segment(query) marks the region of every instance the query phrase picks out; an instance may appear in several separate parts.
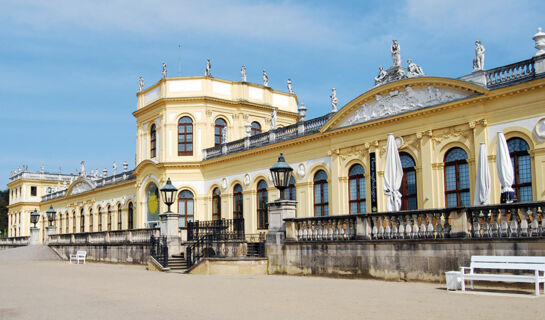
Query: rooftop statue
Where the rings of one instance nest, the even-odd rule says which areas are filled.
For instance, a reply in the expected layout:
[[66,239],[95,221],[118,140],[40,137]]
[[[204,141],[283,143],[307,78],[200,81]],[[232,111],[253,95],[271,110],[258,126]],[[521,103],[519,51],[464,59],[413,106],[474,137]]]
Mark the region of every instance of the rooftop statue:
[[84,164],[85,166],[85,161],[81,161],[80,166],[80,175],[85,176],[85,169]]
[[332,92],[330,96],[332,109],[332,112],[337,112],[338,100],[336,93],[336,88],[332,88]]
[[207,59],[205,72],[205,76],[209,77],[213,76],[211,74],[211,66],[210,59]]
[[475,43],[476,47],[475,48],[475,57],[473,61],[473,72],[477,71],[484,70],[485,49],[481,42],[478,39]]
[[269,85],[269,78],[267,74],[265,68],[263,71],[263,86],[268,87]]
[[397,41],[398,40],[393,40],[393,43],[391,47],[391,51],[393,62],[393,66],[401,66],[401,59],[400,50],[400,46]]
[[144,80],[142,76],[140,76],[139,79],[139,92],[142,92],[144,87]]
[[117,166],[115,161],[113,161],[113,174],[115,177],[117,170]]
[[383,68],[383,66],[380,66],[379,68],[379,72],[378,76],[374,78],[375,87],[376,86],[382,84],[382,83],[385,79],[387,75],[387,73]]
[[167,67],[165,62],[162,62],[162,77],[163,79],[167,77]]
[[287,86],[289,93],[293,94],[294,93],[292,85],[292,82],[290,78],[288,78],[287,82]]
[[413,62],[409,59],[408,61],[407,59],[408,66],[407,71],[407,75],[410,79],[410,77],[423,76],[425,75],[422,68]]
[[246,69],[247,68],[243,65],[242,65],[240,73],[241,73],[241,81],[243,82],[247,82]]

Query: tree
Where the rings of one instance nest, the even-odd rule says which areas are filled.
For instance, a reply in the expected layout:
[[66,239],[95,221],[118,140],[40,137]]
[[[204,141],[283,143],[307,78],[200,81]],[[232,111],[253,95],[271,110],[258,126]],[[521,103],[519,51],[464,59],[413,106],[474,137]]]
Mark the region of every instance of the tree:
[[9,189],[7,189],[3,191],[0,191],[0,230],[2,231],[2,235],[3,237],[7,237],[8,222],[8,209],[7,207],[9,203]]

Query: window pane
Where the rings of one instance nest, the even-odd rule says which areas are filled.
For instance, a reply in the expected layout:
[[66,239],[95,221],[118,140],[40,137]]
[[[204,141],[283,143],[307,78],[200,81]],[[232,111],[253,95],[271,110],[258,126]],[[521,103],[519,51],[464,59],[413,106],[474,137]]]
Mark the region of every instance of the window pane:
[[470,198],[470,193],[468,192],[462,192],[461,194],[460,192],[461,206],[469,206],[471,205]]
[[352,202],[351,204],[350,202],[350,214],[356,214],[357,212],[358,207],[356,202]]
[[328,183],[324,183],[323,186],[323,198],[324,196],[323,202],[328,202]]
[[365,178],[360,178],[360,199],[366,199],[365,181]]
[[315,215],[318,216],[322,216],[321,206],[316,206],[315,209]]
[[520,202],[528,202],[532,201],[532,190],[531,186],[520,187]]
[[193,140],[193,136],[189,134],[187,135],[186,136],[186,141],[188,142],[192,142]]
[[184,211],[186,210],[185,207],[185,200],[180,200],[178,204],[179,209],[179,213],[185,215],[186,212]]
[[179,133],[185,133],[185,126],[179,126]]
[[193,151],[192,147],[194,146],[192,144],[188,144],[187,146],[186,144],[187,151]]
[[357,182],[354,178],[353,180],[350,180],[350,199],[352,200],[356,200],[357,198]]
[[457,205],[457,198],[455,193],[449,193],[451,194],[447,194],[447,207],[456,207]]
[[325,204],[324,209],[323,215],[325,216],[329,216],[328,205],[326,205]]
[[185,144],[180,144],[179,147],[179,151],[183,151],[181,152],[185,151]]
[[366,211],[366,201],[361,201],[360,204],[360,213],[365,213]]
[[186,132],[191,133],[193,132],[193,127],[191,126],[187,126],[186,128]]
[[185,217],[179,217],[179,221],[178,226],[180,227],[184,227],[186,226],[185,221]]
[[315,203],[320,203],[322,202],[321,199],[320,185],[315,185]]
[[530,156],[528,155],[518,156],[518,167],[519,179],[519,183],[527,183],[531,182],[531,173]]
[[459,167],[459,172],[460,178],[459,176],[460,182],[460,189],[470,188],[469,187],[470,183],[469,182],[469,172],[468,165],[467,163],[465,164],[460,164]]
[[455,166],[447,166],[445,167],[446,177],[446,190],[455,190],[456,188],[456,183]]
[[192,200],[187,200],[187,214],[189,215],[193,215],[194,213],[194,201]]
[[407,186],[407,190],[409,194],[416,194],[416,175],[415,171],[408,171],[410,172],[406,172]]
[[417,209],[417,199],[414,197],[410,197],[412,198],[408,198],[408,207],[407,209],[409,210],[413,210]]

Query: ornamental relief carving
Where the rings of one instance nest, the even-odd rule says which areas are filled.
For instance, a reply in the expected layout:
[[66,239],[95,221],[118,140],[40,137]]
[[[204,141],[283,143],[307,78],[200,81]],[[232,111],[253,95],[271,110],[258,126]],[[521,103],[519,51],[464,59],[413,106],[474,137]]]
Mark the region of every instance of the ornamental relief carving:
[[445,103],[464,98],[470,96],[467,92],[450,88],[438,88],[434,86],[420,87],[412,87],[408,86],[403,90],[393,90],[384,96],[376,94],[374,101],[369,101],[363,104],[344,120],[340,123],[338,127],[342,127],[365,122],[389,116],[423,108],[431,106]]
[[364,144],[366,145],[360,145],[347,148],[342,148],[344,149],[339,150],[339,157],[343,160],[341,161],[345,161],[354,157],[358,157],[362,158],[366,155],[369,148],[369,143]]
[[437,145],[447,140],[453,140],[451,139],[458,140],[459,138],[463,138],[466,140],[470,138],[472,134],[473,129],[471,128],[471,124],[468,124],[468,128],[455,127],[451,127],[445,130],[441,130],[435,133],[431,138],[435,145]]

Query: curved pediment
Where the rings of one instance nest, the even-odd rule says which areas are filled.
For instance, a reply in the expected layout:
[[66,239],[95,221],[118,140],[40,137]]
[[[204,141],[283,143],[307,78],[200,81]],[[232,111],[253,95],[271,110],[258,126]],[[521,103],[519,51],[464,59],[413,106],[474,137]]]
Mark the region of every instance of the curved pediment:
[[399,81],[375,88],[361,95],[346,105],[325,124],[321,131],[354,125],[392,116],[412,111],[426,108],[451,102],[486,93],[486,89],[466,82],[452,79],[443,78],[422,77]]
[[90,180],[84,178],[80,178],[73,182],[68,189],[66,196],[73,195],[74,195],[92,190],[96,187],[95,183]]

